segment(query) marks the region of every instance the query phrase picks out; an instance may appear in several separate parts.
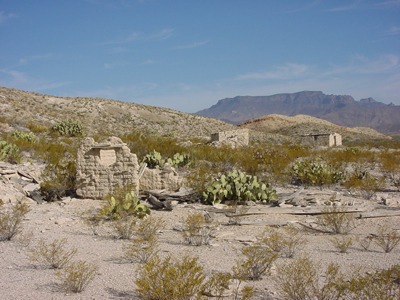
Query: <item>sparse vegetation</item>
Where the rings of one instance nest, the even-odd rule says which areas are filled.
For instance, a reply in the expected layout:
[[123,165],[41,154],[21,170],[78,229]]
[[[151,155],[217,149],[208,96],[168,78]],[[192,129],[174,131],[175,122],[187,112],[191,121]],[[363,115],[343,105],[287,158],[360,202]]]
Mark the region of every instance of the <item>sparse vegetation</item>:
[[202,266],[198,263],[198,259],[187,256],[185,256],[180,260],[175,260],[169,256],[163,259],[157,256],[146,262],[138,271],[138,277],[135,282],[139,299],[149,300],[158,299],[168,299],[172,300],[189,299],[195,299],[201,296],[206,278]]
[[275,201],[277,199],[276,195],[276,191],[266,184],[261,182],[256,176],[252,176],[240,171],[234,170],[234,171],[223,174],[209,184],[203,194],[204,201],[210,204],[215,204],[230,201],[238,202],[239,203],[248,201],[271,202]]
[[331,233],[338,234],[346,234],[355,228],[355,220],[354,213],[349,213],[344,209],[340,207],[335,206],[331,206],[326,208],[322,210],[322,214],[318,216],[316,222],[321,228],[321,229]]
[[126,189],[121,189],[116,191],[115,196],[107,196],[106,202],[102,208],[100,214],[112,220],[117,220],[129,216],[134,216],[138,218],[142,218],[149,214],[150,214],[150,209],[144,204],[140,203],[140,201],[133,191],[127,192],[126,193]]
[[387,225],[384,225],[379,227],[377,233],[373,238],[373,240],[377,246],[379,246],[385,253],[389,253],[396,247],[400,244],[400,234],[396,231],[392,229]]
[[3,207],[3,202],[1,202],[0,209],[0,241],[9,241],[14,237],[22,232],[22,222],[25,215],[29,212],[29,208],[27,204],[20,201],[14,205],[10,207]]
[[62,285],[67,292],[79,293],[83,291],[91,281],[95,278],[98,268],[95,264],[80,260],[79,261],[73,262],[68,263],[63,269],[57,270],[56,275],[61,281]]
[[78,121],[70,120],[67,120],[59,122],[57,124],[52,127],[52,130],[62,136],[74,137],[78,137],[83,135],[83,127]]
[[352,246],[353,242],[353,238],[350,236],[344,235],[342,235],[338,237],[333,237],[331,240],[332,243],[335,248],[336,249],[341,253],[347,253],[349,248]]
[[296,162],[295,162],[291,169],[291,174],[293,183],[302,185],[306,185],[319,186],[331,184],[338,183],[344,179],[344,172],[334,167],[329,165],[325,162],[320,159],[302,159]]
[[22,159],[21,155],[20,150],[15,144],[0,140],[0,161],[5,161],[14,164],[20,163]]
[[183,229],[182,233],[184,240],[187,244],[196,246],[207,245],[209,244],[213,234],[215,230],[216,224],[206,218],[204,214],[200,213],[192,213],[186,217],[183,223]]
[[67,265],[75,255],[77,252],[77,248],[72,248],[68,250],[66,247],[67,241],[66,239],[55,240],[49,243],[42,239],[41,239],[36,246],[32,251],[30,257],[32,261],[37,262],[49,268],[56,269],[60,269]]

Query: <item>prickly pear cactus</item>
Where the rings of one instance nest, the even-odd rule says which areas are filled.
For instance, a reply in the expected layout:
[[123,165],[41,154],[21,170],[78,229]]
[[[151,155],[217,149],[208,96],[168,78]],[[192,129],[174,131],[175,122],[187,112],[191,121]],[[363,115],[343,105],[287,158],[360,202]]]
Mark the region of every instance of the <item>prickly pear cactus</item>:
[[221,175],[207,186],[205,192],[203,192],[203,197],[206,202],[213,205],[227,201],[232,201],[243,202],[247,201],[266,202],[272,202],[277,200],[276,191],[266,184],[259,181],[257,176],[252,176],[240,171],[235,170]]

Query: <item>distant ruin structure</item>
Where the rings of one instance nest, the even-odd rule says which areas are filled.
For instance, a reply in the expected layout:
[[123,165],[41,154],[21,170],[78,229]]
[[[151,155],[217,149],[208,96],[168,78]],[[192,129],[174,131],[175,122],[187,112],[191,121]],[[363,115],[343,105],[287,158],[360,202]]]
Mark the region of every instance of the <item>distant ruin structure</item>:
[[238,147],[247,146],[249,143],[249,130],[247,129],[237,129],[239,130],[224,131],[211,134],[211,142],[215,144],[219,145],[223,144],[228,145],[234,148]]
[[302,144],[310,145],[315,146],[320,146],[335,147],[342,146],[342,137],[340,134],[336,133],[324,133],[320,134],[312,134],[302,135]]
[[86,198],[101,199],[114,191],[117,187],[130,186],[137,194],[139,191],[139,178],[138,174],[139,166],[136,154],[131,153],[130,150],[122,140],[116,137],[111,137],[100,143],[96,143],[93,138],[87,137],[83,142],[78,150],[76,167],[77,171],[77,179],[78,187],[76,191],[78,196]]

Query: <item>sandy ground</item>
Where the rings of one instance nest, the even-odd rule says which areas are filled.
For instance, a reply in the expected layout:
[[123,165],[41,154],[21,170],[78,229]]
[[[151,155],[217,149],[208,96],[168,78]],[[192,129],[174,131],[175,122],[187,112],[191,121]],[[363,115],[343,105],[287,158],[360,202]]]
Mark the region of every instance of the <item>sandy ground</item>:
[[[0,299],[136,299],[134,281],[140,264],[126,262],[124,258],[123,246],[128,241],[116,239],[110,226],[102,225],[98,230],[98,235],[94,235],[92,231],[84,222],[81,216],[83,212],[100,207],[101,201],[82,199],[66,198],[61,202],[39,204],[31,203],[29,212],[23,222],[24,234],[31,233],[30,245],[22,244],[17,239],[6,242],[0,242]],[[241,257],[240,249],[246,244],[250,243],[267,227],[274,226],[283,231],[281,225],[292,222],[308,223],[315,220],[315,216],[289,214],[294,208],[267,207],[263,205],[252,206],[250,212],[260,213],[243,217],[241,226],[227,225],[229,219],[222,213],[211,212],[211,216],[220,224],[210,245],[190,246],[184,243],[181,233],[175,230],[186,216],[192,212],[210,210],[210,206],[183,203],[178,205],[171,211],[152,211],[153,215],[165,219],[166,227],[158,233],[160,243],[161,255],[170,255],[174,257],[181,257],[186,254],[198,257],[206,272],[219,271],[229,271],[237,259]],[[49,242],[66,237],[69,247],[76,247],[78,251],[75,258],[96,263],[98,270],[95,278],[83,292],[78,294],[66,294],[53,270],[45,268],[29,259],[29,253],[41,238]],[[367,271],[378,270],[396,264],[400,264],[400,245],[390,253],[384,253],[377,245],[372,245],[370,251],[364,251],[356,240],[348,253],[339,253],[330,241],[332,235],[309,231],[302,231],[307,243],[298,255],[305,252],[316,262],[321,262],[322,268],[331,262],[340,264],[346,273],[361,265]],[[354,240],[359,239],[375,232],[378,225],[387,224],[393,229],[400,230],[400,216],[355,220],[358,226],[350,233]],[[271,276],[264,276],[262,280],[248,283],[256,288],[255,299],[280,299],[272,280],[274,269]],[[356,199],[364,209],[374,203],[367,203],[363,200]],[[276,265],[287,262],[289,258],[278,258]],[[308,207],[297,207],[296,211],[307,211]],[[322,191],[315,189],[316,195]]]

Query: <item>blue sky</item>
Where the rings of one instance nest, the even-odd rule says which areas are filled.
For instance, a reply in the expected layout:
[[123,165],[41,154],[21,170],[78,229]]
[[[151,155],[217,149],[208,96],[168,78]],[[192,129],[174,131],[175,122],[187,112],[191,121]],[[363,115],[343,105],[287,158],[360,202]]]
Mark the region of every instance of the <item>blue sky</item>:
[[400,105],[400,0],[291,0],[55,0],[0,0],[0,85],[52,95],[101,97],[170,108],[186,112],[195,112],[215,104],[219,99],[241,95],[266,95],[307,90],[320,90],[327,94],[351,95],[357,100],[371,96],[379,101]]

